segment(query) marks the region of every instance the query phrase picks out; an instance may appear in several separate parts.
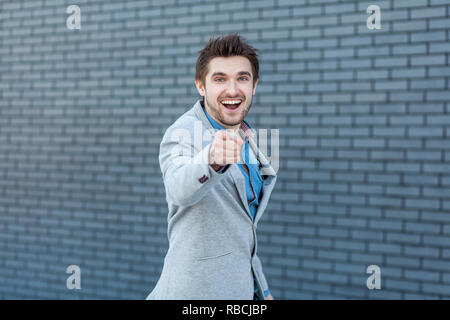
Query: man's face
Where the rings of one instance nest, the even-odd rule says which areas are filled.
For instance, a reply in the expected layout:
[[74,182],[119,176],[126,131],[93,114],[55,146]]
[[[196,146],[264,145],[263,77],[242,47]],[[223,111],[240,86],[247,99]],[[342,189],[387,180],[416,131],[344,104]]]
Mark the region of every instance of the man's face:
[[212,59],[209,63],[208,73],[206,74],[204,83],[198,80],[194,81],[200,95],[205,97],[205,106],[206,110],[212,117],[226,128],[231,129],[237,129],[242,121],[248,113],[252,102],[252,98],[256,91],[257,81],[253,84],[253,76],[251,64],[249,60],[242,56],[235,56],[231,57],[217,57]]

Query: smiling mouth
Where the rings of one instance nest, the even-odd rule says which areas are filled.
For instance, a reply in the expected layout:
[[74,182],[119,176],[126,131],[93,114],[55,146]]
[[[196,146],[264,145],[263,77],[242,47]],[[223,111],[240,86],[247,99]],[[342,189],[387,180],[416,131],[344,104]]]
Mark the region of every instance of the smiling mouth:
[[226,100],[221,102],[222,106],[229,110],[234,110],[238,109],[241,105],[242,104],[242,100]]

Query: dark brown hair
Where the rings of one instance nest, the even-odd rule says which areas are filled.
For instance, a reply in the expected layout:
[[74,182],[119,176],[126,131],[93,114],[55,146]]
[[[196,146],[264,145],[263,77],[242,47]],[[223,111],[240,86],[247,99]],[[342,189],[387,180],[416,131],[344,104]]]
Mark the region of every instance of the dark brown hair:
[[204,48],[200,50],[196,65],[196,72],[195,79],[204,83],[205,77],[208,72],[208,65],[211,60],[216,57],[223,57],[242,56],[247,58],[251,62],[254,84],[259,77],[259,63],[256,49],[246,43],[242,37],[237,34],[231,34],[226,36],[216,38],[212,37]]

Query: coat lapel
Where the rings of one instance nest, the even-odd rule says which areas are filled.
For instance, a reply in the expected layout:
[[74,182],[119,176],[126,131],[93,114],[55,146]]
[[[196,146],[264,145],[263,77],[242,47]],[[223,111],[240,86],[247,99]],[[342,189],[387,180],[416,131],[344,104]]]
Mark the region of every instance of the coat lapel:
[[[272,191],[274,187],[276,180],[276,174],[273,168],[270,164],[266,157],[259,149],[254,141],[252,134],[246,135],[240,128],[239,133],[242,139],[248,138],[250,147],[253,151],[261,165],[261,174],[266,178],[263,178],[263,183],[261,191],[262,193],[262,197],[256,212],[254,224],[256,225],[261,217],[266,207]],[[239,169],[236,164],[239,175],[243,178],[239,179],[243,182],[240,183],[241,197],[245,203],[245,207],[247,211],[248,216],[252,219],[248,204],[246,195],[245,180],[242,175]]]
[[263,184],[262,189],[263,195],[260,203],[257,210],[255,220],[255,224],[256,226],[263,213],[268,203],[268,201],[273,190],[276,180],[276,176],[272,175],[270,176],[265,176],[267,177],[263,180]]
[[246,192],[245,179],[240,170],[237,164],[232,164],[229,169],[231,176],[234,181],[235,186],[240,197],[242,203],[245,209],[247,215],[251,222],[253,222],[248,204]]

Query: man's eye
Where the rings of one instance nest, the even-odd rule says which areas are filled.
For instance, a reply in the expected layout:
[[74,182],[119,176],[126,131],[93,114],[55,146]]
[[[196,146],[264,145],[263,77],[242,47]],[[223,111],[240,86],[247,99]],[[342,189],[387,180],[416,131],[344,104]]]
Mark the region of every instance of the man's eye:
[[240,80],[246,81],[249,79],[246,77],[241,77]]
[[220,78],[216,78],[215,81],[217,82],[221,82],[225,79]]

